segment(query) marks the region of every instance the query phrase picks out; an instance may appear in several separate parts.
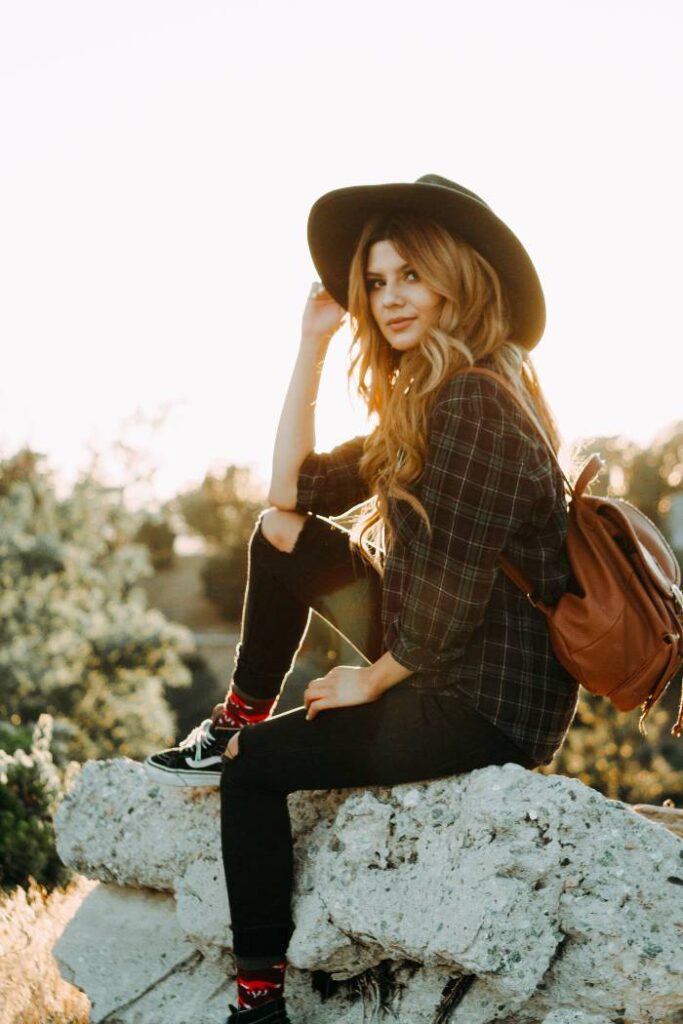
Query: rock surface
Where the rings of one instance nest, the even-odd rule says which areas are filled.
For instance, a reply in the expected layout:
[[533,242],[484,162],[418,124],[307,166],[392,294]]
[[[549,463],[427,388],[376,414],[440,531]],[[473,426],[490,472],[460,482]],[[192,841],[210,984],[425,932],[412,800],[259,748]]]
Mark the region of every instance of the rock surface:
[[[288,951],[287,1003],[294,1024],[359,1024],[369,1020],[435,1024],[616,1024],[683,1023],[683,842],[677,836],[574,780],[506,765],[417,784],[297,793],[289,797],[296,866],[293,906],[296,926]],[[102,883],[92,892],[56,948],[64,976],[84,990],[93,1002],[92,1020],[137,1024],[222,1024],[235,989],[229,915],[220,851],[218,790],[162,788],[149,779],[141,765],[122,759],[87,763],[57,814],[58,849],[63,859],[81,873]]]
[[676,835],[683,838],[683,809],[676,808],[672,807],[642,804],[635,804],[632,809],[652,821],[663,826]]

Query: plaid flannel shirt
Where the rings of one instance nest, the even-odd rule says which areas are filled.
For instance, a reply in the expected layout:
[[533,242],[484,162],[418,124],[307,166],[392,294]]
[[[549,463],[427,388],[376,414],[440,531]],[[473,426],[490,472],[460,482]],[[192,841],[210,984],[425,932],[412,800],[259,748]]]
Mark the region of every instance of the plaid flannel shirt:
[[[381,613],[386,649],[413,674],[400,684],[465,699],[539,764],[548,764],[561,744],[573,718],[578,700],[578,685],[557,660],[551,648],[546,620],[499,568],[498,556],[503,550],[535,586],[535,595],[552,605],[566,589],[569,571],[564,544],[567,526],[567,509],[562,477],[545,446],[517,406],[494,380],[475,375],[463,375],[444,382],[432,409],[424,473],[410,487],[428,512],[433,531],[431,539],[420,516],[404,501],[389,498],[389,514],[397,532],[397,541],[387,556],[382,583]],[[326,453],[310,453],[300,467],[296,511],[336,517],[371,496],[357,469],[366,438],[360,435]]]

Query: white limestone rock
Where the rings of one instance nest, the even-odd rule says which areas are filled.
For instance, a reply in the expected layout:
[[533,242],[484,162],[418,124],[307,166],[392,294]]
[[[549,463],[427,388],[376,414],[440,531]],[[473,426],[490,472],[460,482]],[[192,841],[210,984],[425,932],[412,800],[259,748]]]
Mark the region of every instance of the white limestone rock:
[[551,1012],[544,1020],[542,1024],[613,1024],[607,1017],[583,1013],[582,1011],[559,1009]]
[[60,858],[82,874],[102,881],[174,892],[177,879],[199,853],[220,858],[219,806],[216,792],[211,789],[208,802],[202,789],[178,789],[155,784],[142,765],[126,758],[87,762],[80,771],[75,784],[60,805],[56,817],[57,847]]
[[231,948],[230,913],[222,861],[208,857],[200,857],[189,865],[177,882],[176,896],[178,923],[184,932],[205,955],[212,956],[216,949]]
[[[79,921],[69,926],[54,949],[63,976],[87,992],[92,1002],[91,1024],[195,1024],[224,1024],[230,1003],[235,1001],[235,961],[228,951],[216,947],[208,959],[189,942],[175,915],[171,895],[99,883],[84,902]],[[289,1012],[298,1024],[359,1024],[372,1019],[380,1004],[380,989],[371,977],[325,998],[312,991],[309,973],[288,968],[287,997]],[[448,978],[444,973],[398,966],[393,977],[402,1010],[413,1024],[432,1024],[434,1006]]]
[[170,896],[146,890],[125,889],[116,886],[100,884],[84,899],[77,915],[64,932],[54,950],[63,977],[86,992],[92,1003],[91,1019],[96,1022],[104,1019],[123,1005],[134,1002],[170,975],[198,959],[197,952],[178,926],[175,913],[175,901]]
[[[368,1014],[376,979],[385,973],[393,990],[375,1019],[433,1022],[438,1005],[451,1024],[596,1024],[620,1018],[629,1024],[672,1023],[683,1008],[683,964],[679,955],[683,917],[683,841],[616,801],[609,801],[576,780],[529,772],[513,764],[416,784],[291,794],[289,799],[295,853],[294,932],[289,948],[288,1004],[295,1024],[364,1021],[353,985],[361,986]],[[219,791],[170,789],[154,785],[140,765],[124,760],[87,764],[57,816],[59,854],[84,874],[128,886],[150,886],[176,895],[162,898],[176,931],[201,960],[201,971],[224,970],[231,937],[220,850]],[[311,972],[322,970],[349,983],[325,1003],[310,989]],[[157,1020],[152,1016],[134,1018],[141,1024]],[[190,960],[182,971],[200,970]],[[155,986],[174,987],[168,977]]]

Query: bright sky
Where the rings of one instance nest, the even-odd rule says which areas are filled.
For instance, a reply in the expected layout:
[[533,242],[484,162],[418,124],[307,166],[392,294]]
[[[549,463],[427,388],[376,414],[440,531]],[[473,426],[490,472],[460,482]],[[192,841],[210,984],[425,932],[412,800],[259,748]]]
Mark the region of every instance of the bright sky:
[[[622,432],[643,444],[683,413],[680,302],[683,162],[681,152],[683,5],[677,0],[342,0],[116,0],[0,0],[0,329],[2,341],[0,456],[26,443],[44,452],[66,482],[87,462],[89,446],[105,450],[137,409],[150,418],[169,410],[159,429],[129,429],[124,435],[157,465],[156,492],[162,499],[228,462],[252,465],[266,487],[279,414],[297,351],[301,313],[314,272],[304,234],[309,208],[321,193],[346,185],[413,180],[427,172],[439,173],[478,192],[519,236],[534,260],[546,293],[549,322],[535,361],[566,438]],[[322,451],[368,428],[360,404],[348,398],[344,370],[350,336],[342,331],[332,343],[323,378],[317,420],[317,448]]]

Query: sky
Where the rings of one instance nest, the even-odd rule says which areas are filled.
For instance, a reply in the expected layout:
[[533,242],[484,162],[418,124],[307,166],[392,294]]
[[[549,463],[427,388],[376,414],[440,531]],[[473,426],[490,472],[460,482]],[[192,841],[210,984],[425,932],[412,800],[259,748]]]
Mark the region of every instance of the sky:
[[[680,298],[683,159],[681,153],[683,6],[678,0],[420,0],[317,2],[306,0],[59,0],[0,0],[0,328],[4,371],[0,376],[0,458],[27,444],[45,454],[62,487],[68,487],[97,451],[112,482],[125,470],[112,446],[117,440],[141,452],[141,463],[154,471],[150,494],[160,501],[232,463],[250,467],[266,493],[278,419],[298,349],[302,311],[315,273],[305,240],[308,211],[320,194],[349,185],[413,180],[433,171],[477,192],[516,233],[533,259],[545,291],[549,319],[533,359],[566,439],[621,433],[643,445],[683,414]],[[345,328],[331,342],[316,412],[316,448],[323,451],[369,428],[360,401],[347,391],[346,366],[350,335]]]

